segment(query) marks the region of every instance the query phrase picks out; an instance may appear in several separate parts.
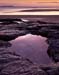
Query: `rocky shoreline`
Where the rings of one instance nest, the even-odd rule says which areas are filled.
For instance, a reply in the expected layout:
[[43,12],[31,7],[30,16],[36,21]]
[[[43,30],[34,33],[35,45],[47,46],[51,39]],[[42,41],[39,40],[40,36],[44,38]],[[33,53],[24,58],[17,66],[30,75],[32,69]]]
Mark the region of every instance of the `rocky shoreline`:
[[[40,21],[22,21],[21,19],[19,20],[10,22],[9,20],[7,21],[2,21],[0,24],[0,75],[59,75],[59,25],[56,23],[48,23]],[[13,40],[19,36],[23,36],[24,35],[29,34],[29,33],[34,35],[38,35],[36,36],[40,35],[44,37],[47,37],[48,39],[46,41],[49,45],[47,52],[50,58],[55,62],[54,64],[44,65],[39,65],[34,63],[28,59],[25,58],[13,52],[9,52],[11,51],[7,49],[11,46],[11,43],[8,42],[11,40]]]

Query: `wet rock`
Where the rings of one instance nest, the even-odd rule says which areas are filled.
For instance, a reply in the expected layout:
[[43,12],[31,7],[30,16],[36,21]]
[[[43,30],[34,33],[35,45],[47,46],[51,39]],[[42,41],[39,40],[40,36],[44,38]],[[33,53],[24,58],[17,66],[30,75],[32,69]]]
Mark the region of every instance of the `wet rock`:
[[7,24],[5,25],[0,25],[2,26],[0,30],[13,29],[22,30],[20,29],[25,29],[27,26],[27,24],[23,22],[20,22],[16,21],[16,23]]
[[0,40],[3,40],[8,41],[14,39],[18,36],[19,36],[19,31],[17,30],[4,30],[0,31]]
[[11,47],[11,43],[10,43],[6,41],[7,42],[0,40],[0,48],[4,47],[8,48],[6,47]]
[[53,31],[48,34],[48,38],[52,38],[59,39],[59,31],[56,30],[55,32],[55,30]]
[[13,24],[17,22],[15,21],[23,21],[20,19],[11,19],[7,18],[5,19],[0,19],[1,24],[4,25],[9,24]]
[[55,66],[56,67],[52,66],[53,67],[49,67],[51,68],[46,70],[47,74],[48,75],[59,75],[59,68]]
[[45,36],[43,37],[52,38],[50,37],[55,38],[59,38],[59,31],[57,29],[53,28],[53,26],[48,27],[50,26],[40,26],[42,27],[38,29],[40,30],[38,31],[40,35]]
[[0,40],[2,40],[7,41],[12,40],[18,37],[19,36],[20,36],[24,35],[28,32],[24,30],[19,30],[21,31],[17,30],[10,29],[8,30],[4,30],[0,31]]
[[[5,44],[7,43],[8,44],[7,42],[4,41],[0,41],[3,45],[1,45],[1,47],[0,47],[0,75],[46,75],[46,72],[43,70],[39,68],[40,67],[33,63],[32,61],[30,61],[29,59],[27,59],[17,54],[15,52],[11,52],[9,49],[7,49]],[[4,44],[3,43],[4,43]],[[5,47],[4,46],[5,46]],[[8,47],[8,46],[7,47]],[[3,48],[4,47],[4,48]]]
[[[7,67],[6,65],[6,69],[4,69],[2,70],[2,74],[6,74],[15,75],[20,75],[18,74],[23,75],[47,75],[46,72],[45,72],[36,66],[37,67],[33,67],[35,66],[30,64],[30,66],[28,65],[26,66],[27,63],[23,64],[20,64],[18,61],[16,65],[16,63],[9,64],[11,65]],[[22,65],[23,65],[23,66],[22,67]]]
[[[29,59],[27,59],[17,54],[15,52],[11,52],[9,49],[7,49],[9,46],[7,45],[7,48],[6,48],[6,45],[5,45],[7,43],[8,44],[9,42],[6,42],[6,41],[0,41],[0,43],[2,43],[2,45],[0,46],[0,75],[59,75],[59,65],[58,64],[50,66],[50,65],[42,65],[40,66],[40,65],[35,64],[31,61]],[[5,46],[5,47],[4,47]],[[4,47],[4,48],[3,47]]]
[[43,70],[48,74],[46,75],[59,75],[59,64],[57,63],[55,64],[54,62],[53,64],[43,65],[42,65],[39,67]]
[[[47,75],[45,71],[39,68],[39,66],[38,66],[28,59],[25,58],[19,55],[12,51],[10,51],[8,47],[11,47],[9,45],[10,43],[6,41],[0,41],[0,75]],[[11,46],[12,46],[12,45],[11,44]]]
[[59,62],[59,39],[50,38],[49,40],[48,38],[49,48],[48,46],[48,51],[47,52],[50,57],[56,62]]
[[6,25],[10,24],[13,24],[17,22],[14,21],[4,21],[0,24],[4,25],[8,24]]
[[49,38],[48,39],[47,43],[49,44],[48,51],[47,52],[50,58],[52,58],[55,62],[59,62],[59,29],[58,31],[59,27],[57,26],[52,27],[54,26],[52,26],[48,27],[47,25],[46,27],[42,27],[38,32],[39,32],[39,35]]
[[23,57],[19,55],[14,52],[12,52],[8,49],[7,48],[11,46],[13,46],[8,42],[6,42],[12,40],[18,37],[19,36],[26,35],[24,34],[30,33],[36,35],[41,35],[45,37],[48,37],[47,43],[49,44],[48,50],[47,52],[50,58],[52,58],[55,62],[59,62],[59,27],[57,26],[48,26],[46,25],[45,27],[45,24],[48,24],[45,22],[43,22],[44,24],[44,27],[42,23],[42,22],[38,21],[39,22],[30,21],[26,22],[20,21],[19,20],[14,22],[13,20],[11,23],[11,19],[10,21],[6,22],[8,21],[4,21],[4,24],[0,25],[1,29],[0,30],[0,40],[4,40],[5,41],[0,41],[0,75],[59,75],[59,64],[58,67],[56,63],[56,66],[51,66],[49,65],[48,67],[48,64],[46,68],[46,66],[42,67],[33,63],[33,62],[28,59],[24,58]]

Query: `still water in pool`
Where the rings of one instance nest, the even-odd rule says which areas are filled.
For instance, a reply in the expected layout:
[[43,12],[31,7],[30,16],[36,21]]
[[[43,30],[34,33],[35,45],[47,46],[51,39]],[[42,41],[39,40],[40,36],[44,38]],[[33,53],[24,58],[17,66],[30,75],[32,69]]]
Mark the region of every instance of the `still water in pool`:
[[48,45],[46,42],[47,38],[40,36],[28,34],[24,36],[21,36],[17,38],[14,40],[10,41],[12,45],[10,48],[11,51],[12,49],[12,51],[17,53],[17,54],[21,55],[26,58],[27,58],[36,63],[41,64],[47,64],[52,63],[52,61],[49,57],[47,53]]

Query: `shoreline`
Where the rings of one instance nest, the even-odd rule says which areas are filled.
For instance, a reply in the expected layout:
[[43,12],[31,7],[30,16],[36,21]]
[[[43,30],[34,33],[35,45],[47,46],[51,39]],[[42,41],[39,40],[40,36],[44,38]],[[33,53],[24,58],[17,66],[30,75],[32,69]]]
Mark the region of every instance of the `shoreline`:
[[29,20],[35,20],[33,21],[38,20],[49,22],[59,23],[59,15],[0,15],[0,19],[12,19],[10,18],[15,19],[21,19],[21,18]]

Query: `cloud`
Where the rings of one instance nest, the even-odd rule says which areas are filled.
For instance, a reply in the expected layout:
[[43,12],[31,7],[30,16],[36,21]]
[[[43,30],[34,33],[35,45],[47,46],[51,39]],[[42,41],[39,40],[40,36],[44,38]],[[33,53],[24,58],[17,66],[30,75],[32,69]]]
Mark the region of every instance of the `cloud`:
[[0,5],[13,5],[22,6],[20,5],[27,6],[59,6],[59,0],[0,0]]

